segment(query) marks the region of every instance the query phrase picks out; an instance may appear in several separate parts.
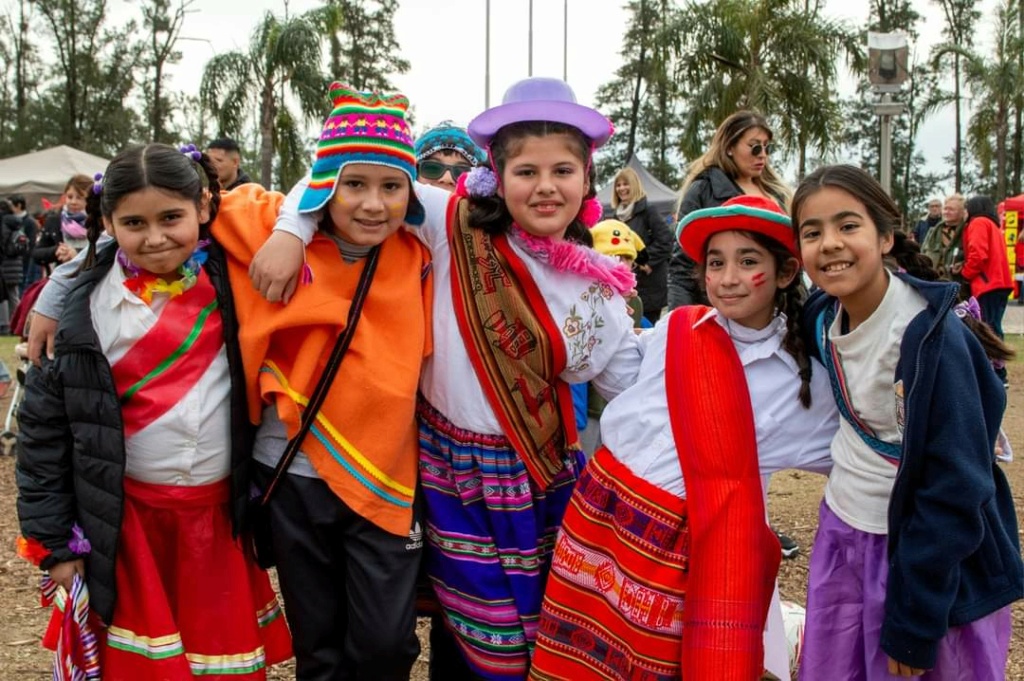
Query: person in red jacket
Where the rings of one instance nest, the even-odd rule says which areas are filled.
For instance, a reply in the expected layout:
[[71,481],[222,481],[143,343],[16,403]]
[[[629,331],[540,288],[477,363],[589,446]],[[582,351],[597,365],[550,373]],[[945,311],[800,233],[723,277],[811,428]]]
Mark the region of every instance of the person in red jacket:
[[[960,274],[970,287],[971,295],[977,299],[981,310],[982,318],[1002,340],[1003,336],[1002,319],[1013,285],[1006,248],[1004,236],[999,226],[994,200],[986,196],[976,195],[967,200],[965,207],[968,215],[965,229],[963,233],[964,262],[954,266],[953,271]],[[1001,379],[1006,382],[1005,368],[999,370]]]

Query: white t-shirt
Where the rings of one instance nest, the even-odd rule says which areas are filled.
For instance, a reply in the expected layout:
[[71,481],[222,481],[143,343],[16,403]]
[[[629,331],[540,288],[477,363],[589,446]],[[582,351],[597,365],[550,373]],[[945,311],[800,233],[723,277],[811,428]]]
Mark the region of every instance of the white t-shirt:
[[[895,444],[902,444],[903,385],[895,383],[895,370],[900,357],[900,343],[910,321],[928,306],[925,299],[909,285],[897,277],[890,276],[887,290],[879,306],[870,317],[848,334],[841,334],[842,313],[837,315],[828,333],[841,361],[853,407],[859,418],[871,428],[878,439]],[[826,486],[825,498],[831,510],[845,522],[856,529],[873,534],[888,534],[887,509],[898,466],[869,447],[846,419],[840,419],[840,426],[832,443],[833,468]]]

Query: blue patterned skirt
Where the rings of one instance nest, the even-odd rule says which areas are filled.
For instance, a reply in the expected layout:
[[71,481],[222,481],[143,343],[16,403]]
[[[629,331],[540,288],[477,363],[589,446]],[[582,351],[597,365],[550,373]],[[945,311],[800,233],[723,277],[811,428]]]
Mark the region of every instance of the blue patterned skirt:
[[536,635],[545,582],[550,566],[555,539],[584,460],[580,451],[567,452],[566,465],[547,489],[537,489],[523,463],[504,436],[479,434],[458,428],[422,399],[419,406],[420,472],[424,496],[427,537],[424,561],[447,624],[473,673],[485,679],[525,679]]

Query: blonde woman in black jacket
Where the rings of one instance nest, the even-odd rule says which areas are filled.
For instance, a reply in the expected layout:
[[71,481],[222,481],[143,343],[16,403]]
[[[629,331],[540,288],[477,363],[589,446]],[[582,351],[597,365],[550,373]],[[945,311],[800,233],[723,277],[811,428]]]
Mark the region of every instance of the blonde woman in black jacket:
[[644,315],[652,324],[657,322],[667,303],[668,295],[668,263],[672,248],[673,239],[671,231],[663,216],[649,203],[637,173],[628,167],[619,171],[615,178],[611,203],[617,219],[627,224],[641,239],[646,246],[644,261],[638,259],[635,271],[637,280],[637,292],[643,303]]

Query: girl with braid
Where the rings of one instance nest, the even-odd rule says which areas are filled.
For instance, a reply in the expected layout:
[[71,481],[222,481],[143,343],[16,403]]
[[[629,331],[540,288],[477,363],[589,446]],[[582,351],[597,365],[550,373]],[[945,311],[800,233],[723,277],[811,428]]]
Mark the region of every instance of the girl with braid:
[[771,199],[741,195],[717,207],[690,212],[679,226],[679,244],[703,271],[704,288],[714,307],[679,307],[642,338],[645,356],[636,383],[608,405],[601,420],[603,447],[593,456],[576,487],[558,538],[544,600],[532,673],[534,679],[725,679],[743,681],[760,678],[765,665],[764,630],[780,558],[779,543],[767,525],[763,495],[768,473],[790,467],[826,473],[830,466],[829,445],[837,427],[837,414],[825,372],[808,358],[799,333],[800,299],[798,251],[789,220]]
[[962,324],[955,306],[959,285],[940,281],[931,261],[900,229],[900,210],[877,181],[857,166],[822,166],[803,180],[792,202],[793,225],[808,276],[820,289],[807,300],[804,331],[826,368],[842,419],[831,446],[834,465],[826,486],[810,561],[806,629],[799,677],[805,680],[870,681],[910,676],[935,681],[1004,679],[1012,628],[1010,604],[1024,596],[1024,573],[1013,496],[993,453],[1006,404],[1006,392],[989,359],[1007,359],[1010,350],[987,333],[979,340],[974,323]]
[[[70,597],[54,599],[70,616],[80,616],[86,603],[92,615],[73,622],[80,644],[67,649],[70,620],[56,609],[44,642],[64,650],[82,674],[67,678],[140,679],[265,679],[267,666],[291,657],[290,635],[266,573],[257,566],[241,532],[248,494],[253,432],[246,419],[244,380],[236,319],[224,252],[208,235],[221,203],[217,177],[208,159],[190,146],[181,151],[159,143],[118,153],[90,190],[87,203],[88,253],[67,297],[55,339],[55,359],[42,370],[32,369],[19,417],[18,484],[19,553],[48,571],[44,595],[63,587]],[[114,241],[97,250],[97,240],[104,229]]]

